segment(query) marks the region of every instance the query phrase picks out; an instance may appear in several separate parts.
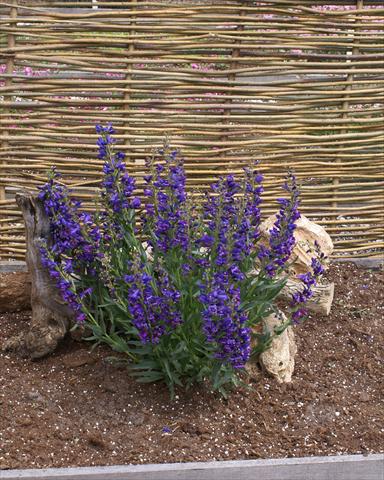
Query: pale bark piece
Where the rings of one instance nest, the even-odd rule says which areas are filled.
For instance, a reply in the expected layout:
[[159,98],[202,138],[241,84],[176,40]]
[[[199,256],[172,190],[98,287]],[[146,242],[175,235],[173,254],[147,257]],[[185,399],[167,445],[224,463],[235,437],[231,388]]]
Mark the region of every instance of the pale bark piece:
[[49,220],[44,211],[43,206],[37,195],[26,192],[16,195],[16,201],[22,212],[26,228],[27,252],[26,260],[31,279],[31,296],[32,318],[29,328],[25,334],[21,334],[10,339],[3,345],[3,349],[17,350],[33,359],[42,357],[54,351],[58,345],[59,341],[63,339],[74,320],[73,312],[62,300],[47,270],[42,266],[40,250],[42,240],[46,241],[49,247],[51,243],[50,226]]
[[[295,364],[295,356],[297,352],[297,347],[295,342],[293,329],[290,325],[281,334],[276,336],[272,341],[271,347],[260,355],[260,362],[263,368],[280,383],[287,383],[291,382]],[[273,334],[275,327],[277,327],[287,320],[285,316],[281,311],[279,314],[272,314],[266,317],[263,321],[266,328]]]
[[[308,272],[310,268],[313,255],[315,240],[318,243],[322,252],[326,257],[330,257],[334,249],[332,239],[323,227],[311,221],[303,215],[301,215],[300,219],[297,220],[294,235],[296,242],[290,260],[294,262],[291,268],[293,274],[295,275]],[[269,237],[269,232],[273,227],[276,220],[276,216],[272,215],[263,222],[260,228],[262,236],[265,242]],[[327,263],[323,266],[327,267]]]
[[0,273],[0,313],[21,311],[30,309],[31,283],[29,274],[25,272],[10,272],[6,273]]
[[[327,316],[330,312],[334,296],[334,283],[319,284],[311,287],[313,295],[305,305],[306,309],[311,312]],[[288,279],[287,283],[278,296],[287,300],[291,300],[293,294],[302,290],[304,285],[301,282]]]

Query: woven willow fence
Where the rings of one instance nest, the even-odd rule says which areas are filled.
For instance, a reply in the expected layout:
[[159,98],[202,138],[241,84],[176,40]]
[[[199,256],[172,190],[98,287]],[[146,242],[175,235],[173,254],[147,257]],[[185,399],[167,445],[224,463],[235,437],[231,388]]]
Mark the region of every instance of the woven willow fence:
[[384,2],[367,1],[245,1],[225,0],[25,1],[0,1],[0,97],[1,101],[0,200],[0,258],[22,258],[24,254],[23,228],[20,214],[14,202],[14,193],[21,187],[34,188],[44,180],[44,173],[53,163],[63,172],[65,180],[90,208],[103,166],[96,156],[94,124],[111,120],[118,130],[118,140],[127,157],[132,174],[139,176],[143,169],[143,159],[168,136],[172,145],[182,148],[191,185],[204,188],[218,175],[229,171],[238,172],[257,158],[266,177],[266,214],[274,211],[273,197],[279,196],[279,185],[288,166],[293,166],[303,185],[302,212],[326,227],[334,238],[337,256],[378,255],[383,252],[383,76]]

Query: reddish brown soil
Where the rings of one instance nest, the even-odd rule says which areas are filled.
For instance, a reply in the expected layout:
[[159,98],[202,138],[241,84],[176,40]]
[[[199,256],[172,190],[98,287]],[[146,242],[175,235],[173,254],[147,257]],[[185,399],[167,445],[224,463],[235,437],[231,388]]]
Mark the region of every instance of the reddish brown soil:
[[[294,380],[291,384],[281,385],[259,373],[253,378],[251,390],[239,390],[226,400],[213,395],[202,388],[179,394],[174,402],[170,402],[165,388],[159,385],[140,386],[127,376],[125,369],[110,365],[104,360],[110,353],[104,347],[88,354],[89,345],[68,340],[55,355],[37,362],[21,359],[12,354],[0,354],[0,468],[48,467],[197,461],[378,452],[383,452],[384,408],[380,403],[383,384],[383,273],[359,269],[350,264],[332,265],[330,276],[336,283],[336,296],[330,317],[312,318],[295,330],[299,349]],[[0,338],[4,339],[26,328],[29,314],[0,315]]]

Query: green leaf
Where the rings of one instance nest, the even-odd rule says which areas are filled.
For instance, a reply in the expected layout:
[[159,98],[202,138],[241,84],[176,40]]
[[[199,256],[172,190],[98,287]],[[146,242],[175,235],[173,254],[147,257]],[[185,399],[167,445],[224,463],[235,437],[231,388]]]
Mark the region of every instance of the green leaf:
[[142,360],[135,364],[130,366],[130,370],[140,370],[153,369],[158,367],[158,363],[156,361],[150,360]]
[[143,375],[136,378],[136,381],[140,383],[150,383],[165,379],[163,373],[159,372],[152,372],[152,375],[149,376]]

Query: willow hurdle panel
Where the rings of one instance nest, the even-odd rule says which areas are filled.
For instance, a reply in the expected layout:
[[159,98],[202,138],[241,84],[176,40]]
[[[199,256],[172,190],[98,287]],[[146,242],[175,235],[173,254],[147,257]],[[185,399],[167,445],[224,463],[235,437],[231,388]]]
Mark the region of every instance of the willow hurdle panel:
[[131,174],[140,178],[145,157],[168,136],[172,145],[182,149],[190,185],[204,191],[216,175],[238,171],[258,159],[266,179],[265,215],[277,209],[274,202],[287,167],[293,167],[302,184],[302,212],[325,226],[334,238],[337,257],[381,255],[384,249],[383,188],[383,168],[384,2],[364,0],[348,1],[309,1],[295,2],[288,0],[259,2],[228,0],[80,1],[9,0],[0,4],[0,171],[0,258],[24,258],[25,248],[21,216],[14,202],[14,195],[18,188],[35,188],[44,181],[44,172],[55,163],[87,209],[91,207],[103,165],[96,157],[94,124],[110,121],[116,126],[119,146],[126,154]]

